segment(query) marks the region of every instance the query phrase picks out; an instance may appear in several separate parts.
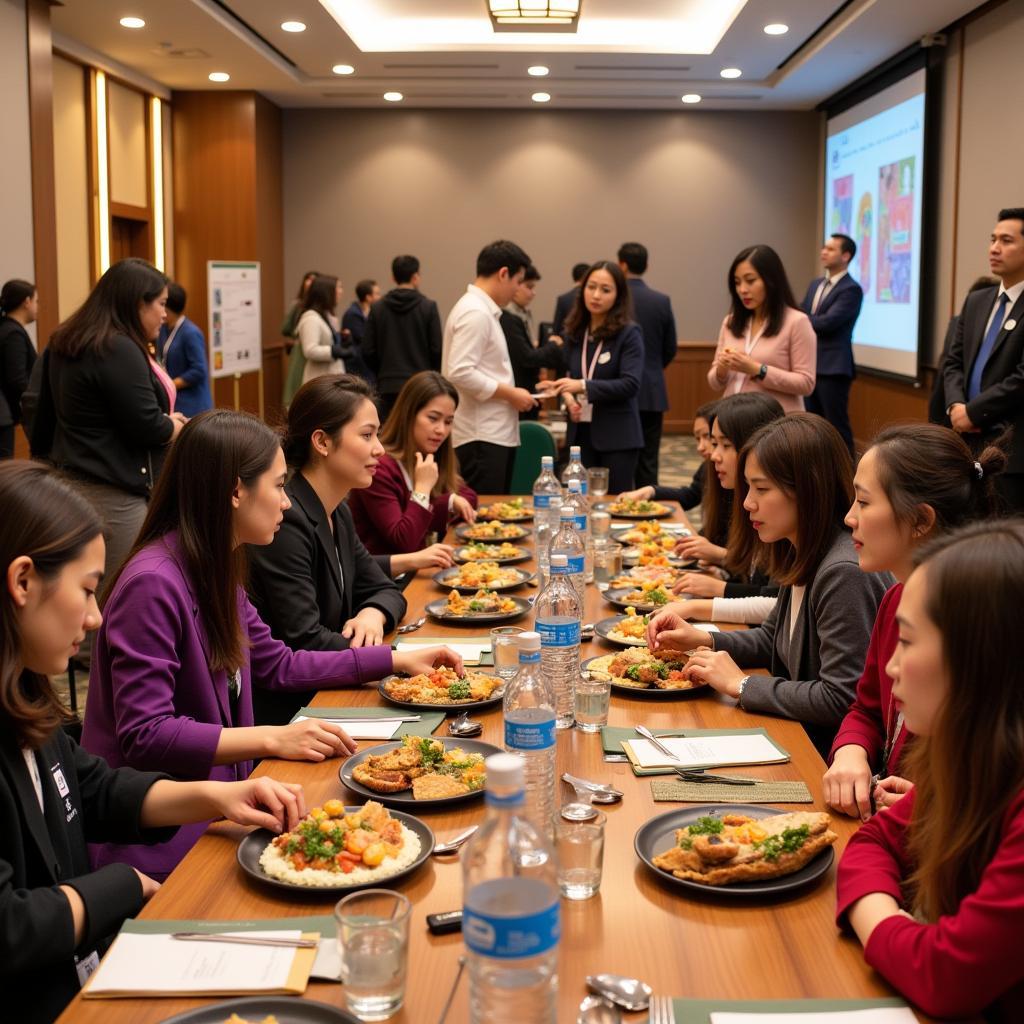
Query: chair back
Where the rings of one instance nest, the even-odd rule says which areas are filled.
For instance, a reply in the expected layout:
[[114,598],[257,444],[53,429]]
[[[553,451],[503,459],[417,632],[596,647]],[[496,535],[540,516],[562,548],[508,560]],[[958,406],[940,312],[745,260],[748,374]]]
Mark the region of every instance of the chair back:
[[532,487],[541,470],[541,461],[543,456],[556,456],[556,445],[551,432],[543,425],[534,421],[524,420],[519,423],[520,443],[515,458],[510,491],[514,495],[526,495],[532,493]]

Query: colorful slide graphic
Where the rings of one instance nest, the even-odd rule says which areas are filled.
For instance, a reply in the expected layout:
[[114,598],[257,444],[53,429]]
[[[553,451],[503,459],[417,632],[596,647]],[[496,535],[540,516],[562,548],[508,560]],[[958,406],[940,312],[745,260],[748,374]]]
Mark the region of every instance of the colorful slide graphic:
[[859,203],[855,239],[858,249],[856,260],[857,271],[856,276],[866,296],[871,292],[871,264],[873,211],[872,198],[870,192],[866,192],[862,195]]
[[879,168],[879,208],[877,262],[877,301],[887,303],[909,303],[911,294],[911,264],[914,205],[914,156]]
[[830,230],[837,233],[852,235],[852,216],[854,176],[852,174],[834,179],[832,193],[832,204]]

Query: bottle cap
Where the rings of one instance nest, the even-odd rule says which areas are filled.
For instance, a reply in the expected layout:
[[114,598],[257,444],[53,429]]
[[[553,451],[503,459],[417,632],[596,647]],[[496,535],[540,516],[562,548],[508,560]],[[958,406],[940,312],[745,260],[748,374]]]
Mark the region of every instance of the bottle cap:
[[542,456],[542,469],[549,469],[553,468],[554,461],[552,456]]
[[581,493],[581,481],[574,479],[567,482],[567,488],[570,493]]
[[578,445],[571,445],[570,448],[570,457],[575,458],[579,458],[581,454],[581,447]]
[[505,789],[522,789],[524,781],[524,760],[522,755],[503,752],[489,756],[485,761],[485,767],[489,788],[495,786]]
[[563,554],[552,554],[550,557],[550,565],[552,568],[561,567],[566,567],[568,563],[567,555]]
[[520,634],[516,637],[517,645],[520,651],[540,650],[541,646],[541,638],[539,633],[535,631],[527,631]]

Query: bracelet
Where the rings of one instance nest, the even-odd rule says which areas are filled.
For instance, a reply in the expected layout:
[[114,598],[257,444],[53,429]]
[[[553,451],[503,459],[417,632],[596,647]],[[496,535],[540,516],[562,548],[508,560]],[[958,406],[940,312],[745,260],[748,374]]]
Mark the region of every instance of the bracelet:
[[742,707],[742,699],[745,688],[751,677],[748,675],[742,678],[739,685],[739,691],[737,697],[738,702],[740,707]]

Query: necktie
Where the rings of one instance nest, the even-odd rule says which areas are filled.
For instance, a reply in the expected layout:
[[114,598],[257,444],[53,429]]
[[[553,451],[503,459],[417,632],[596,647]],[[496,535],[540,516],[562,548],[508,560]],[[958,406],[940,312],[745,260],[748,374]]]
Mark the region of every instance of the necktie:
[[995,313],[977,354],[970,376],[967,391],[967,400],[972,401],[981,391],[981,378],[987,362],[990,357],[1003,324],[1004,317],[1009,297],[1005,291],[998,296]]
[[811,314],[816,314],[820,305],[828,293],[832,283],[830,278],[826,276],[822,285],[819,289],[812,307]]

